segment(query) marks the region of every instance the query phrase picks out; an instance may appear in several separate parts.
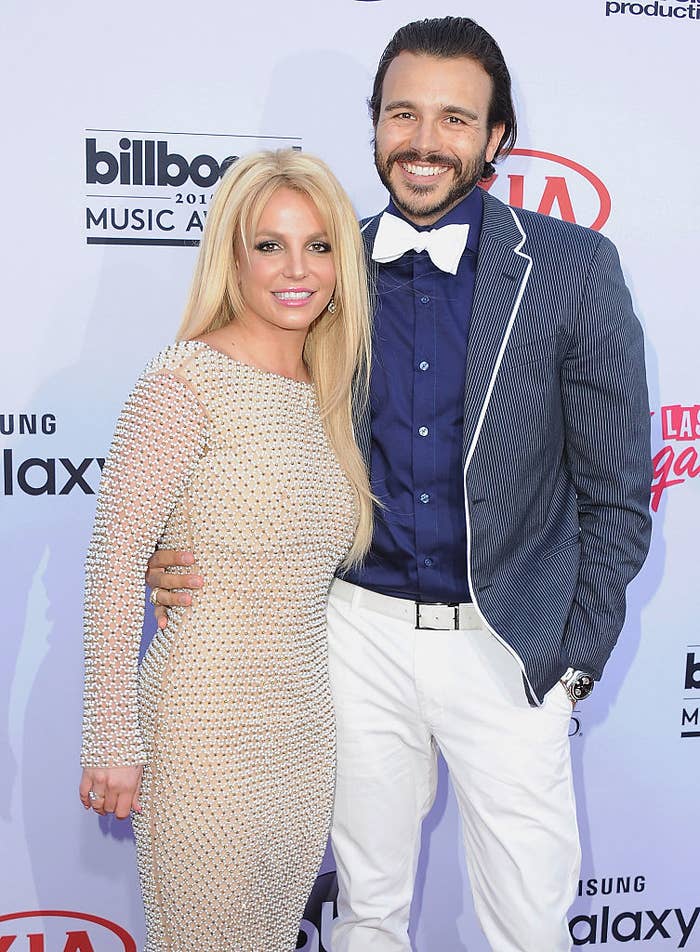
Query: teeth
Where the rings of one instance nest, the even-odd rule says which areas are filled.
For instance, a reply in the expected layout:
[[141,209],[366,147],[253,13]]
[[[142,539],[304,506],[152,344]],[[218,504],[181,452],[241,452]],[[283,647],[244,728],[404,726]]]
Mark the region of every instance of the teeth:
[[434,176],[446,171],[448,167],[433,166],[413,165],[406,164],[403,165],[404,169],[413,174],[421,176]]
[[310,297],[312,292],[308,291],[290,291],[286,292],[273,292],[276,297],[281,300],[288,300],[293,301],[306,299]]

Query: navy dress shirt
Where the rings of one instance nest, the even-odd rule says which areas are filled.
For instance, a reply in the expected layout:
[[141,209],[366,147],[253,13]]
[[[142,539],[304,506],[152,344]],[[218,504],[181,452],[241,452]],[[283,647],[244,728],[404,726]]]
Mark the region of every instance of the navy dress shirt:
[[[467,346],[483,205],[481,189],[477,188],[434,224],[417,230],[427,230],[455,223],[470,225],[467,243],[455,276],[435,268],[427,253],[410,251],[395,261],[380,265],[371,376],[371,488],[384,507],[375,510],[375,528],[371,549],[362,568],[345,573],[346,580],[381,593],[426,602],[463,602],[469,600],[466,559],[466,529],[462,467],[463,415]],[[386,212],[405,218],[391,201]]]

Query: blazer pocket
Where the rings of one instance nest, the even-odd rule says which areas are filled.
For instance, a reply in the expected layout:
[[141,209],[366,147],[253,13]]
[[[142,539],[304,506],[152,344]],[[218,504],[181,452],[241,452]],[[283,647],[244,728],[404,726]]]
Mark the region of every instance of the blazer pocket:
[[504,360],[508,361],[512,367],[523,367],[535,364],[546,366],[551,366],[554,350],[554,341],[547,338],[537,338],[519,342],[510,342],[504,354]]
[[544,555],[541,557],[541,561],[546,561],[565,549],[578,545],[580,541],[580,531],[569,537],[559,543],[546,551]]

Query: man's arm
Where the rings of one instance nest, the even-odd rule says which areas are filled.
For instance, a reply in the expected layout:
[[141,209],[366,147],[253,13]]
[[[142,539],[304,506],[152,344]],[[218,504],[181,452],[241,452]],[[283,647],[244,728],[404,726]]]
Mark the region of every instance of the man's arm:
[[168,571],[174,568],[184,568],[195,564],[194,555],[189,552],[165,549],[156,551],[149,559],[145,577],[147,585],[153,590],[158,589],[155,613],[159,629],[166,629],[168,618],[167,608],[174,606],[189,606],[193,597],[188,592],[174,591],[172,589],[201,589],[204,583],[203,577],[197,574],[181,574]]
[[602,236],[590,264],[575,335],[562,369],[562,390],[566,432],[566,458],[577,493],[581,542],[581,558],[576,591],[564,638],[569,664],[599,678],[625,620],[625,588],[642,566],[649,547],[651,525],[649,506],[651,475],[650,418],[645,372],[643,334],[633,309],[614,244]]

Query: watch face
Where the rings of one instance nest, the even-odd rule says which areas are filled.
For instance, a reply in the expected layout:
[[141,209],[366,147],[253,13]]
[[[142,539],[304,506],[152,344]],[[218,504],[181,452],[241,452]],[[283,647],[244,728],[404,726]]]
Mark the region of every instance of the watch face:
[[588,697],[592,691],[594,683],[593,678],[588,675],[583,675],[571,682],[570,689],[573,696],[576,700],[582,700]]

